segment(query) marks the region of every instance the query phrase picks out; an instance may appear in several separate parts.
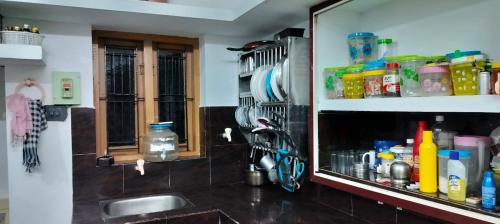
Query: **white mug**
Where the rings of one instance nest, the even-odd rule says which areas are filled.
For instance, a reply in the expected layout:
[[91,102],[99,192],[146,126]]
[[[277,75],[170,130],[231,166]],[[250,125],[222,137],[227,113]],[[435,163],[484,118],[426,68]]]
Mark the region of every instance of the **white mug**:
[[369,162],[369,168],[371,169],[375,169],[374,165],[375,165],[376,158],[375,155],[376,155],[375,150],[371,150],[367,152],[362,155],[362,162],[365,163],[366,163],[366,161],[365,157],[368,156]]

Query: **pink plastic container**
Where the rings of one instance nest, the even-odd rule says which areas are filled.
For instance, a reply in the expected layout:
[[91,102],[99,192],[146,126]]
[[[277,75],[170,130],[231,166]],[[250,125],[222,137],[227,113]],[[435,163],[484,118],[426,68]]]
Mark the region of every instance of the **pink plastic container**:
[[468,182],[467,192],[474,194],[480,194],[481,184],[481,180],[483,172],[489,169],[490,154],[489,150],[492,143],[492,138],[485,136],[469,136],[464,135],[460,136],[454,136],[454,145],[456,150],[467,150],[471,153],[471,158],[469,161],[470,169],[466,172],[468,172]]
[[422,96],[447,96],[452,95],[452,83],[448,64],[435,64],[433,65],[423,66],[417,69],[417,72],[419,76],[419,81],[420,83]]

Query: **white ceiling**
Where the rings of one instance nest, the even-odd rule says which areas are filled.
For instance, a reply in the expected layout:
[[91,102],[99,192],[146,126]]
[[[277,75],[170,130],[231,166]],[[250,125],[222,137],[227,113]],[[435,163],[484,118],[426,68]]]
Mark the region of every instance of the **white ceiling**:
[[308,19],[310,7],[324,0],[170,0],[168,4],[146,2],[135,0],[0,0],[0,13],[6,17],[13,17],[88,24],[92,24],[94,29],[101,29],[134,32],[192,36],[200,36],[205,34],[234,36],[257,37],[268,35],[279,30],[302,22]]

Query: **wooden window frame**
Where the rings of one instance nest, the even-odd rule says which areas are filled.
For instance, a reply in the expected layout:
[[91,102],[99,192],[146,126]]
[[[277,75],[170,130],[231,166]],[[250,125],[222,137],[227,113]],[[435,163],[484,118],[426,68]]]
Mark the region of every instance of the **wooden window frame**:
[[146,86],[154,86],[157,79],[157,47],[169,49],[182,49],[186,51],[186,81],[188,84],[186,90],[186,111],[188,123],[187,129],[189,148],[185,151],[180,151],[180,157],[192,157],[201,155],[200,138],[199,104],[200,96],[200,59],[199,42],[198,38],[193,38],[148,34],[93,30],[92,35],[93,63],[94,89],[94,103],[96,110],[96,152],[97,156],[101,156],[105,154],[107,147],[107,141],[106,102],[104,61],[100,58],[104,56],[103,40],[107,39],[128,41],[131,42],[142,42],[142,51],[138,51],[137,61],[136,59],[137,95],[138,109],[137,111],[138,147],[128,146],[120,147],[120,151],[113,151],[108,154],[115,156],[115,161],[119,163],[124,163],[136,160],[143,157],[141,145],[142,139],[147,132],[147,124],[159,121],[156,116],[158,109],[155,97],[157,96],[156,88],[142,88]]

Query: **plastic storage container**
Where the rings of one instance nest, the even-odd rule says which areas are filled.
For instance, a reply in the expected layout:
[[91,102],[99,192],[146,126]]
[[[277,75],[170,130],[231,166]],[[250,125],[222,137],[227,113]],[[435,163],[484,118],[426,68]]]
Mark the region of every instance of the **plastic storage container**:
[[[448,173],[447,166],[450,154],[450,151],[454,151],[449,149],[448,149],[438,150],[438,188],[441,193],[447,194],[448,190],[448,184],[447,186],[448,178]],[[459,152],[459,159],[467,168],[467,170],[470,170],[470,160],[471,156],[470,152],[469,152],[465,150],[453,150]],[[467,181],[468,185],[470,186],[470,181]]]
[[378,55],[378,59],[382,59],[385,57],[393,56],[394,54],[394,44],[392,39],[388,38],[384,39],[378,39],[377,42],[378,49],[377,50]]
[[455,136],[454,141],[455,149],[461,149],[469,151],[471,155],[469,174],[469,178],[468,179],[470,184],[468,188],[468,192],[478,194],[480,193],[481,179],[483,172],[489,169],[490,155],[490,147],[492,143],[491,138],[484,136],[468,136],[463,135],[459,136]]
[[[452,63],[450,66],[452,80],[453,84],[453,88],[455,95],[478,95],[478,76],[479,72],[484,70],[486,62],[485,60],[481,60],[477,61],[473,60],[469,61],[462,62]],[[458,60],[462,61],[462,59]]]
[[177,159],[179,154],[178,143],[178,135],[170,130],[174,122],[163,122],[161,123],[154,123],[149,125],[149,130],[148,134],[144,136],[144,160],[152,162],[171,161]]
[[362,74],[358,74],[352,73],[354,74],[346,74],[343,76],[344,92],[344,98],[349,99],[358,99],[363,98],[364,94],[363,76]]
[[377,169],[377,172],[382,174],[383,177],[390,177],[390,167],[395,158],[393,154],[389,152],[380,152],[382,153],[378,153],[377,157],[381,159],[381,164],[380,168]]
[[[396,140],[375,140],[374,139],[373,144],[375,151],[377,154],[383,152],[390,152],[390,148],[397,145],[402,145],[403,143],[402,141]],[[375,167],[379,166],[381,163],[381,159],[377,156],[376,162],[375,163]]]
[[426,59],[426,63],[429,64],[437,64],[441,63],[446,62],[446,57],[444,56],[427,56],[425,57]]
[[[390,152],[394,154],[395,160],[400,160],[410,165],[411,167],[413,164],[413,148],[411,147],[398,146],[400,145],[396,146],[394,146],[390,148]],[[413,143],[413,139],[411,139],[412,141]]]
[[352,33],[348,35],[347,39],[349,50],[350,58],[352,64],[360,64],[365,63],[371,60],[374,60],[377,55],[375,49],[376,37],[373,33],[367,32],[355,32],[357,33]]
[[325,68],[323,74],[324,74],[325,92],[328,99],[334,99],[343,98],[343,88],[342,75],[346,73],[345,72],[346,67],[327,67],[329,68]]
[[400,72],[401,80],[400,78],[401,97],[409,97],[420,96],[420,86],[419,77],[417,71],[417,69],[424,65],[426,62],[426,58],[419,56],[407,56],[400,59]]
[[385,70],[382,69],[378,70],[373,70],[365,71],[363,72],[364,82],[364,94],[365,98],[371,98],[382,97],[383,95],[383,80],[385,73],[386,75]]
[[418,74],[418,78],[420,83],[421,91],[422,96],[447,96],[452,95],[452,90],[450,73],[449,69],[448,64],[433,64],[429,65],[423,66],[417,69]]

